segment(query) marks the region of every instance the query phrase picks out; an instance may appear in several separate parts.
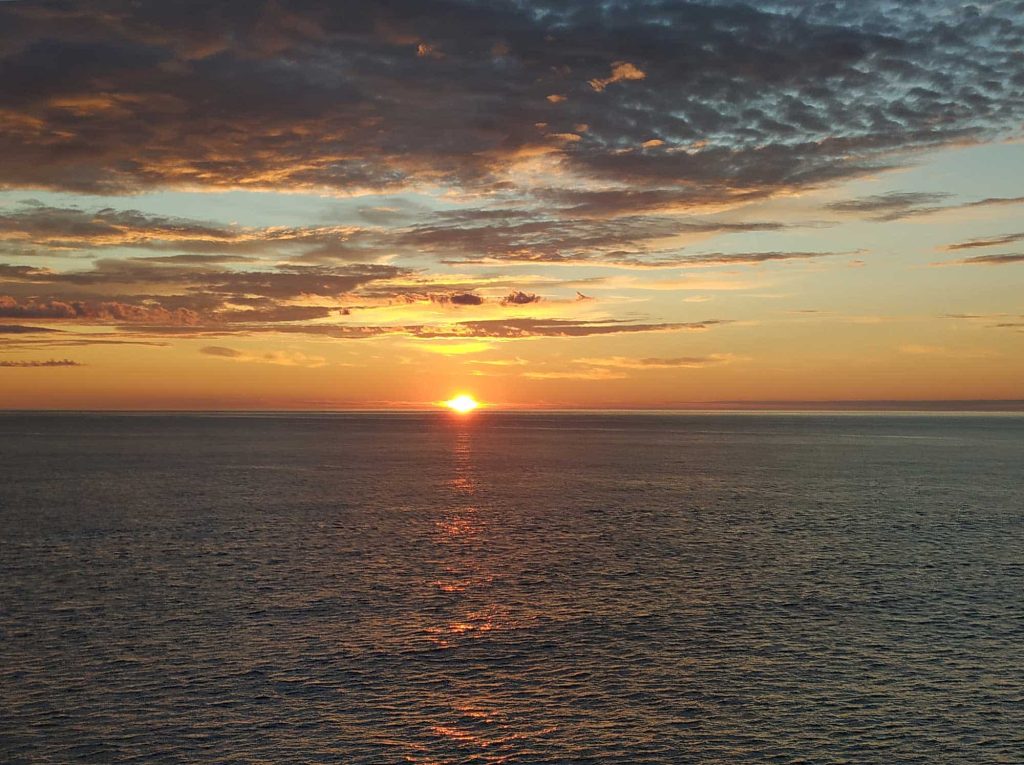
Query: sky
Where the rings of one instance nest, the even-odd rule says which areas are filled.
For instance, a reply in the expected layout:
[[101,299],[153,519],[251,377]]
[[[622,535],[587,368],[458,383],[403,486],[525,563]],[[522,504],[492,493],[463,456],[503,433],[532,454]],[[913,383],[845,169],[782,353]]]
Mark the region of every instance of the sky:
[[864,0],[855,3],[770,0],[752,3],[564,0],[472,0],[27,2],[0,2],[0,409],[280,409],[421,408],[465,392],[496,408],[640,408],[789,406],[798,403],[1024,400],[1024,3]]

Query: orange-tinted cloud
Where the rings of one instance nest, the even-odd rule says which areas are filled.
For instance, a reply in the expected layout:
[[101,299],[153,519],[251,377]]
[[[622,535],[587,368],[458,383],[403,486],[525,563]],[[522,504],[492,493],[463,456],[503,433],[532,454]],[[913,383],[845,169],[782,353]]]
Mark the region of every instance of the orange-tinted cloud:
[[589,83],[592,89],[599,92],[604,90],[608,85],[619,82],[631,80],[642,80],[646,78],[646,73],[633,64],[625,61],[619,61],[612,64],[611,73],[608,77],[591,79]]

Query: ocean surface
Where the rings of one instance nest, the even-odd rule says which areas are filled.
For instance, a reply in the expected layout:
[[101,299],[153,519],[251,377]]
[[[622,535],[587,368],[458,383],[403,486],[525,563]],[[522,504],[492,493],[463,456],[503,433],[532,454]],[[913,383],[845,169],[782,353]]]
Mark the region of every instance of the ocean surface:
[[461,419],[446,414],[230,415],[0,415],[0,763],[629,763],[1024,763],[1024,416],[751,414],[479,414]]

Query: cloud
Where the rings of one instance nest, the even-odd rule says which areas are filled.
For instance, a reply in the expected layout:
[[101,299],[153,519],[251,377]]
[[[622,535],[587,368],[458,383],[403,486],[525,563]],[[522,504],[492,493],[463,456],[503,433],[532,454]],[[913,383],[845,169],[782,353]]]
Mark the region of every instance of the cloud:
[[158,304],[128,304],[110,301],[102,302],[65,301],[54,300],[41,302],[33,301],[20,302],[11,296],[0,295],[0,318],[15,318],[69,320],[80,320],[85,319],[104,322],[119,322],[184,325],[194,325],[198,323],[198,315],[193,311],[181,308],[170,310]]
[[218,346],[207,346],[200,349],[200,353],[215,356],[227,358],[238,358],[242,356],[242,352],[231,348]]
[[[0,318],[17,318],[134,323],[154,325],[199,327],[232,323],[279,323],[323,319],[352,310],[339,303],[369,285],[412,276],[413,270],[388,265],[362,264],[327,266],[281,265],[269,270],[228,270],[219,265],[169,263],[143,259],[100,258],[87,269],[67,271],[0,265]],[[397,295],[405,288],[395,287]]]
[[543,299],[539,295],[516,290],[506,295],[501,301],[501,305],[525,305],[538,302]]
[[677,257],[660,257],[655,249],[660,242],[678,237],[780,230],[784,224],[756,222],[741,224],[673,216],[620,214],[611,198],[600,203],[608,206],[597,218],[579,214],[575,211],[525,210],[462,211],[438,214],[434,219],[396,234],[398,245],[414,248],[417,252],[435,254],[444,265],[487,265],[522,264],[572,266],[593,265],[628,268],[674,267]]
[[936,204],[953,195],[946,193],[912,192],[891,192],[880,195],[874,195],[828,204],[827,209],[837,212],[855,214],[881,221],[890,221],[939,209]]
[[366,231],[355,226],[245,227],[110,208],[91,209],[49,206],[27,199],[14,208],[0,211],[0,248],[21,256],[122,248],[159,251],[174,250],[176,254],[149,258],[150,263],[203,264],[248,262],[256,256],[267,256],[348,261],[373,260],[380,254],[366,245]]
[[[658,280],[644,271],[813,263],[849,253],[787,249],[766,235],[805,225],[777,217],[770,202],[904,164],[921,150],[1015,136],[1024,118],[1024,18],[1010,1],[974,7],[937,0],[810,4],[789,0],[755,3],[556,0],[387,0],[352,3],[213,0],[201,4],[80,2],[0,4],[0,189],[35,189],[43,200],[0,205],[0,317],[19,324],[99,324],[131,341],[184,336],[233,346],[231,338],[275,333],[352,339],[393,336],[418,342],[439,338],[474,341],[707,330],[723,322],[673,322],[679,298],[656,294],[649,307],[676,306],[632,321],[579,319],[623,296],[588,304],[593,290],[687,290],[751,289],[764,275],[667,274]],[[318,225],[250,225],[146,212],[155,201],[76,204],[52,200],[194,189],[299,191],[341,197]],[[911,191],[835,202],[831,213],[885,220],[1022,201],[995,197],[955,205],[947,194]],[[622,269],[624,275],[548,278],[553,266]],[[628,363],[684,367],[690,357],[664,355]],[[1015,262],[1016,255],[998,254],[962,262],[994,265]],[[1019,240],[994,238],[949,249],[1008,244]]]
[[716,319],[688,322],[634,322],[623,320],[592,320],[519,318],[451,322],[443,324],[346,325],[328,324],[306,325],[272,325],[261,328],[246,328],[247,332],[274,332],[292,334],[302,334],[351,339],[360,339],[390,336],[429,339],[460,339],[483,338],[506,340],[541,338],[566,338],[638,333],[701,332],[729,324],[732,320]]
[[222,346],[205,346],[200,349],[200,353],[220,358],[246,363],[255,363],[314,368],[326,366],[327,362],[323,357],[311,356],[295,351],[277,351],[250,353]]
[[1024,262],[1024,254],[1018,253],[1010,253],[1006,254],[995,254],[969,257],[965,259],[934,264],[937,265],[1006,265],[1020,263]]
[[1013,233],[963,241],[947,245],[944,249],[948,251],[953,251],[1011,244],[1024,240],[1024,233]]
[[[524,158],[551,157],[572,177],[613,179],[640,188],[686,187],[703,192],[788,189],[840,179],[897,163],[894,153],[998,135],[1019,125],[1024,108],[1012,88],[1022,77],[1022,21],[1013,2],[976,7],[939,0],[815,4],[776,0],[761,5],[530,0],[516,4],[437,0],[337,4],[316,0],[298,5],[258,0],[244,4],[215,0],[196,7],[144,2],[119,6],[85,0],[74,4],[0,3],[0,75],[5,85],[0,105],[0,185],[110,194],[174,187],[359,191],[444,185],[465,189],[498,190]],[[537,123],[558,135],[589,125],[581,141],[552,143],[536,130]],[[643,147],[654,135],[663,145]]]
[[4,324],[0,324],[0,334],[18,335],[27,334],[39,334],[59,332],[60,330],[47,327],[41,327],[20,325]]
[[795,260],[808,260],[850,255],[850,253],[834,252],[769,251],[768,251],[767,252],[711,253],[684,255],[669,259],[647,261],[638,259],[635,261],[636,267],[659,268],[680,268],[706,266],[756,265],[768,262]]
[[26,361],[20,360],[0,360],[0,368],[41,368],[78,367],[83,365],[79,362],[67,359],[51,359],[49,360],[30,360]]
[[631,63],[623,61],[617,61],[612,64],[610,76],[603,78],[597,78],[589,80],[589,84],[593,90],[600,92],[604,90],[609,85],[618,82],[630,80],[644,80],[647,74]]
[[433,296],[430,298],[436,302],[458,306],[472,306],[481,305],[485,300],[478,295],[471,293],[454,293],[456,294]]
[[550,258],[538,257],[536,253],[515,254],[489,259],[469,259],[445,262],[452,265],[489,265],[522,263],[552,265],[577,266],[581,265],[631,270],[655,270],[738,265],[755,265],[773,261],[806,260],[850,255],[850,252],[794,252],[770,251],[766,252],[726,253],[721,252],[659,257],[648,255],[629,255],[622,253],[614,253],[608,256],[571,258],[558,256]]
[[716,319],[694,322],[671,322],[637,323],[616,320],[592,321],[557,319],[503,319],[462,322],[444,328],[424,326],[404,328],[418,337],[438,337],[463,336],[504,338],[509,339],[539,337],[576,337],[647,332],[701,331],[729,323],[725,320]]
[[992,206],[1016,205],[1024,203],[1024,197],[995,197],[949,205],[937,204],[953,195],[946,193],[914,192],[892,192],[887,194],[864,197],[857,199],[838,202],[827,205],[827,209],[838,212],[856,214],[877,221],[889,222],[922,215]]
[[575,359],[574,363],[591,366],[608,367],[627,369],[661,369],[684,368],[699,368],[726,363],[736,359],[730,354],[713,354],[706,356],[696,356],[665,358],[650,357],[637,359],[619,356],[600,358],[585,358]]

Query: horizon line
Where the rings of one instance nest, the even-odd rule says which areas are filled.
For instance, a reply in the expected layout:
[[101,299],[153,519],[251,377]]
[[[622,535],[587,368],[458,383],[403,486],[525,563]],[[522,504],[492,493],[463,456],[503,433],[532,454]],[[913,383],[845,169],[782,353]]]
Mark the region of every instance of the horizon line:
[[[589,406],[493,404],[483,403],[476,413],[516,414],[571,413],[583,414],[592,413],[731,413],[785,412],[935,413],[1024,413],[1024,399],[880,399],[876,400],[781,400],[689,402],[650,406],[623,405]],[[427,404],[393,405],[387,406],[263,407],[131,407],[125,408],[103,407],[86,408],[74,407],[0,407],[0,414],[38,413],[157,414],[303,414],[446,413],[445,408]]]

